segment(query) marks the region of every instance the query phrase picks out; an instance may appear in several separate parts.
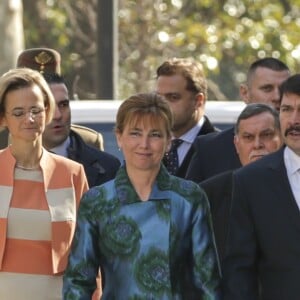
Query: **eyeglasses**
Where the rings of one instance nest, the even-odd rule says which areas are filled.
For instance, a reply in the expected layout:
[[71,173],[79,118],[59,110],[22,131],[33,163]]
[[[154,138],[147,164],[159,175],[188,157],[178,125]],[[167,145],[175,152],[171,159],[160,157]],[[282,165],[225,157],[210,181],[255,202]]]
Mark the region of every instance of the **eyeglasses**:
[[14,109],[10,112],[5,112],[8,114],[12,116],[17,119],[21,119],[25,118],[27,114],[29,114],[31,119],[32,118],[34,119],[37,117],[41,117],[42,113],[46,110],[44,107],[33,107],[28,110],[27,111],[21,108],[16,108]]

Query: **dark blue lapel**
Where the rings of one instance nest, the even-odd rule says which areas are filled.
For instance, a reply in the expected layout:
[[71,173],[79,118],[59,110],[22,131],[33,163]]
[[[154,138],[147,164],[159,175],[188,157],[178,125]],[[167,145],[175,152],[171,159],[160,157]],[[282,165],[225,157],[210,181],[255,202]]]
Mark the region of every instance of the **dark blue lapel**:
[[269,161],[268,169],[272,172],[272,176],[273,180],[272,180],[270,188],[274,191],[273,195],[277,198],[280,198],[280,202],[282,203],[282,213],[287,213],[287,218],[290,218],[300,230],[300,211],[297,204],[292,191],[288,178],[286,168],[284,162],[283,156],[284,150],[283,146],[281,149],[272,155],[273,159]]

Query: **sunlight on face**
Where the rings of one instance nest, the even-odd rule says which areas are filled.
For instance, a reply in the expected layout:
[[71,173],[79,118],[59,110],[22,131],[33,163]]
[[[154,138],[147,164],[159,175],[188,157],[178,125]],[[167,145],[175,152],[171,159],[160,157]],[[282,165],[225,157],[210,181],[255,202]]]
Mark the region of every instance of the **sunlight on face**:
[[258,68],[252,78],[251,83],[249,86],[248,96],[249,100],[247,103],[263,103],[268,104],[279,110],[280,104],[280,95],[279,88],[283,81],[284,81],[289,77],[289,73],[287,70],[281,71],[276,71],[266,68]]
[[187,80],[181,75],[176,74],[171,76],[160,76],[157,80],[156,92],[165,98],[168,102],[172,111],[174,119],[174,122],[172,130],[174,135],[177,137],[181,136],[183,134],[193,127],[199,120],[199,114],[202,116],[204,112],[204,100],[199,101],[194,92],[187,90]]
[[247,119],[240,121],[239,130],[238,134],[234,137],[234,143],[242,165],[246,165],[262,157],[279,149],[282,144],[281,135],[279,129],[276,129],[274,121],[274,117],[268,112],[265,112],[258,115],[253,116]]
[[158,117],[148,115],[141,117],[137,117],[125,125],[123,133],[117,132],[116,134],[118,145],[122,151],[126,162],[126,167],[133,170],[153,171],[158,172],[160,167],[161,162],[170,142],[170,137],[167,136],[166,128],[164,122]]
[[300,155],[300,96],[296,94],[289,93],[283,95],[280,110],[280,116],[281,130],[284,141],[287,146],[291,149],[298,155]]
[[[37,85],[33,85],[8,92],[6,96],[6,107],[5,109],[7,113],[2,121],[2,125],[7,126],[10,132],[12,140],[21,140],[32,141],[42,137],[40,136],[44,130],[45,126],[45,112],[44,99],[43,94],[41,90]],[[21,118],[19,111],[26,112]],[[31,113],[35,110],[40,112],[37,114]]]

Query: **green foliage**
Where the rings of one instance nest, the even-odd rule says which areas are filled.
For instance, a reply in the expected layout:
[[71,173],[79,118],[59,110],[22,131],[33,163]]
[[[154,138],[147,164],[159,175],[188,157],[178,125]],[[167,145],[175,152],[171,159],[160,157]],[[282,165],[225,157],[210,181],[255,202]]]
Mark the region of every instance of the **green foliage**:
[[[206,74],[211,82],[209,98],[213,100],[222,96],[229,99],[239,99],[238,86],[244,79],[248,67],[255,59],[267,56],[272,56],[282,59],[295,72],[299,71],[300,55],[299,30],[300,24],[300,0],[275,0],[271,2],[266,0],[222,0],[218,1],[208,0],[146,0],[140,1],[118,0],[119,77],[118,98],[124,98],[133,93],[154,89],[155,70],[162,61],[172,56],[181,57],[191,56],[201,61],[206,69]],[[24,19],[26,47],[49,46],[61,52],[63,72],[81,98],[95,98],[97,80],[95,67],[96,55],[96,23],[97,1],[71,0],[34,1],[24,0]]]

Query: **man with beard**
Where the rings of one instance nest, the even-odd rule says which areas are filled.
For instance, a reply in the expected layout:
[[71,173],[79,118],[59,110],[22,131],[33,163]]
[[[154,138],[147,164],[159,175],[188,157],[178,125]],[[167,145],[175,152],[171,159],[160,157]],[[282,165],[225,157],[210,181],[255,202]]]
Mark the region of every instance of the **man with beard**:
[[174,121],[172,131],[173,136],[171,149],[166,154],[163,162],[170,173],[179,177],[185,177],[186,172],[192,156],[194,152],[192,144],[197,136],[206,134],[217,130],[205,115],[205,105],[207,97],[207,83],[202,64],[190,58],[172,58],[162,63],[157,69],[157,73],[156,92],[164,97],[169,104],[173,114]]
[[298,300],[300,293],[299,279],[300,275],[300,217],[299,213],[300,201],[300,73],[292,76],[283,83],[280,89],[280,120],[282,137],[285,144],[280,150],[242,168],[234,173],[234,188],[227,247],[223,267],[223,291],[225,300],[250,300],[265,299],[280,300],[284,299],[293,300]]

